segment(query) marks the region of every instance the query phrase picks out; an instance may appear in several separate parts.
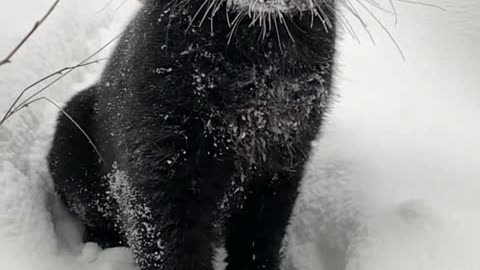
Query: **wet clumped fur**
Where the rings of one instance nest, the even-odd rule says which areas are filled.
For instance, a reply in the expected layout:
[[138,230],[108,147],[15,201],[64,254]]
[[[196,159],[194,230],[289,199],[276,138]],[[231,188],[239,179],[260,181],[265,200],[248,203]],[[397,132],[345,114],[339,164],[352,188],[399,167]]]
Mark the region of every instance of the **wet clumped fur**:
[[260,269],[279,269],[281,262],[281,248],[312,141],[316,137],[329,104],[335,43],[335,2],[324,0],[147,0],[126,30],[101,78],[96,84],[74,96],[64,109],[84,131],[88,138],[64,115],[60,115],[49,159],[50,170],[59,196],[71,211],[83,221],[87,228],[84,240],[97,242],[106,247],[125,245],[131,247],[140,270],[211,270],[215,244],[224,243],[227,253],[227,270]]

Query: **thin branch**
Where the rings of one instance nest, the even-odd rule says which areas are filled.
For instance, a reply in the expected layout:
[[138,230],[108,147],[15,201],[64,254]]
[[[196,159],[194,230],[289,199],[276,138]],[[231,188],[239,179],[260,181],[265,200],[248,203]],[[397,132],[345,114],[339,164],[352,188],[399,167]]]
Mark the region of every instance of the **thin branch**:
[[30,101],[25,104],[24,107],[27,107],[32,104],[41,100],[44,100],[55,106],[62,114],[70,120],[88,141],[89,143],[93,148],[97,155],[98,155],[101,162],[104,162],[104,159],[100,152],[93,141],[82,127],[58,104],[52,100],[47,97],[43,96],[38,98],[37,98]]
[[0,66],[10,63],[11,63],[11,59],[16,53],[32,35],[40,26],[49,16],[53,11],[56,7],[60,1],[61,0],[56,0],[47,12],[40,20],[35,23],[33,27],[30,31],[22,40],[9,54],[4,60],[0,61]]
[[[79,65],[83,64],[89,61],[94,57],[105,49],[118,39],[122,34],[122,32],[121,32],[114,37],[95,52],[80,62]],[[49,88],[49,87],[57,82],[70,73],[76,69],[71,69],[73,70],[69,70],[53,81],[35,93],[33,94],[24,101],[18,105],[20,106],[24,103],[27,102],[42,92]]]
[[[71,68],[68,67],[60,70],[60,73],[56,72],[34,83],[23,90],[20,95],[10,107],[0,122],[0,126],[14,113],[19,110],[23,108],[23,106],[27,103],[32,99],[44,91],[70,73],[76,69],[76,68],[86,66],[87,63],[92,64],[96,62],[103,61],[103,58],[95,61],[89,61],[94,57],[110,45],[121,36],[122,32],[113,38],[105,44],[99,49],[76,65]],[[33,94],[17,105],[17,104],[26,91],[30,89],[34,86],[38,84],[55,75],[58,75],[61,74],[61,76],[57,78]]]
[[115,9],[118,10],[124,5],[127,0],[123,0],[120,5]]
[[106,3],[108,4],[106,4],[98,11],[96,12],[99,13],[105,10],[114,0],[108,0],[110,1]]
[[35,82],[24,89],[22,91],[17,97],[5,114],[0,122],[0,126],[12,115],[19,110],[22,109],[22,105],[16,108],[15,107],[23,95],[30,89],[54,76],[58,75],[62,75],[65,73],[63,72],[68,72],[78,68],[87,66],[101,62],[107,60],[107,58],[102,58],[92,61],[78,64],[73,66],[65,67],[55,72],[50,74],[43,78]]

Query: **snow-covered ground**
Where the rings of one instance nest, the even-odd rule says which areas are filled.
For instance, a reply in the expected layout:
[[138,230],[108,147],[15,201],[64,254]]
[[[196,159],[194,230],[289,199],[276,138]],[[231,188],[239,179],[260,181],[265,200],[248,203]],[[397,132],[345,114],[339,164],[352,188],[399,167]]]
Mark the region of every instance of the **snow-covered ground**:
[[[403,61],[396,47],[379,25],[364,11],[362,17],[367,20],[376,44],[371,43],[366,32],[357,27],[360,44],[347,34],[339,45],[338,70],[336,85],[338,96],[308,169],[302,192],[289,234],[286,267],[305,270],[354,270],[479,269],[480,228],[480,168],[477,163],[480,152],[480,129],[475,125],[480,117],[480,80],[477,75],[480,68],[480,3],[476,0],[421,0],[440,6],[447,10],[394,0],[398,19],[395,26],[395,16],[377,10],[376,14],[395,37],[406,57]],[[0,269],[27,270],[105,270],[110,269],[133,270],[130,256],[127,249],[101,250],[93,244],[82,244],[80,240],[81,228],[52,198],[48,173],[43,159],[49,144],[57,111],[55,107],[47,103],[39,103],[10,119],[0,130]],[[0,114],[4,112],[22,88],[40,78],[58,69],[81,61],[117,34],[138,5],[137,1],[107,0],[71,0],[61,2],[57,9],[13,59],[13,63],[0,68]],[[9,52],[51,4],[52,0],[0,0],[0,58]],[[47,95],[60,103],[95,79],[101,70],[100,64],[74,72],[48,90]],[[381,0],[384,7],[391,8],[388,0]]]
[[[27,270],[98,270],[133,270],[131,256],[127,249],[113,249],[102,251],[92,243],[85,245],[81,243],[81,227],[72,220],[54,200],[51,194],[51,185],[44,158],[50,142],[54,124],[58,111],[53,105],[40,101],[27,110],[17,114],[8,121],[4,127],[0,127],[0,269]],[[62,1],[48,19],[12,60],[11,64],[0,67],[0,111],[2,115],[21,90],[29,84],[59,69],[76,64],[90,55],[118,34],[138,5],[137,1],[128,1],[120,7],[122,1],[113,1],[105,8],[109,1],[97,0],[72,0]],[[24,0],[16,1],[0,0],[0,20],[1,30],[0,55],[6,55],[31,28],[35,20],[39,19],[48,9],[53,2],[49,0],[40,0],[36,1]],[[61,104],[77,91],[95,80],[101,69],[100,64],[80,69],[70,74],[49,89],[45,94]],[[108,49],[97,57],[108,57]]]

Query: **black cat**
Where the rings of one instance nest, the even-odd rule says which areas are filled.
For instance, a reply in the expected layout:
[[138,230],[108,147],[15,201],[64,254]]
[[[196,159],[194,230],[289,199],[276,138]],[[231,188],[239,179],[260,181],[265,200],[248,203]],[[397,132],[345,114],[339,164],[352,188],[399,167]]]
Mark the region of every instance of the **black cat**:
[[76,95],[64,109],[82,129],[78,128],[67,116],[61,114],[49,158],[50,169],[58,194],[73,213],[81,218],[87,227],[87,240],[99,242],[102,246],[128,245],[132,250],[141,270],[212,270],[213,244],[223,240],[227,251],[228,270],[280,269],[281,257],[280,251],[312,141],[316,136],[329,102],[335,41],[335,4],[333,0],[262,0],[147,0],[136,17],[127,28],[99,82],[90,88]]

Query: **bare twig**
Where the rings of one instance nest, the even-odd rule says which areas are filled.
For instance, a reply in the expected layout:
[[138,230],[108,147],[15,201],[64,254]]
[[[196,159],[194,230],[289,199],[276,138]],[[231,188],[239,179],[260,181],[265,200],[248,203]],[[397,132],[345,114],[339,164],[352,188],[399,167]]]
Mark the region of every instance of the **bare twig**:
[[36,22],[35,23],[33,27],[30,31],[22,40],[9,54],[4,60],[0,61],[0,66],[7,64],[11,62],[11,59],[16,53],[24,44],[39,27],[49,16],[53,11],[56,7],[60,1],[61,0],[56,0],[52,5],[45,15],[38,21]]
[[[25,102],[27,102],[41,93],[70,73],[76,69],[71,69],[62,74],[62,75],[33,94],[24,101],[18,105],[18,107],[22,106]],[[105,44],[99,49],[95,52],[80,62],[78,65],[81,65],[89,61],[91,61],[91,59],[97,55],[110,45],[117,39],[121,36],[122,33],[120,33]]]
[[100,152],[93,141],[82,127],[65,111],[62,107],[52,100],[47,97],[43,96],[32,100],[26,103],[24,106],[27,107],[32,104],[39,101],[44,100],[55,106],[58,110],[59,109],[62,114],[70,120],[88,141],[91,145],[96,153],[99,157],[99,158],[102,163],[104,159]]
[[99,13],[105,10],[114,0],[110,0],[106,3],[108,4],[106,4],[98,11],[96,12]]
[[[63,68],[45,77],[23,89],[19,95],[7,111],[4,116],[0,122],[0,126],[11,116],[18,111],[26,107],[24,105],[54,84],[73,71],[78,68],[100,62],[106,59],[100,59],[92,61],[90,60],[110,45],[117,39],[120,37],[121,33],[113,38],[92,54],[76,65],[69,67]],[[33,87],[46,80],[56,75],[60,75],[60,76],[27,98],[19,104],[18,103],[23,95],[29,90]]]
[[71,71],[80,67],[83,67],[101,62],[102,61],[104,61],[108,58],[101,58],[103,59],[99,59],[92,61],[78,64],[73,66],[65,67],[55,72],[50,74],[43,78],[33,83],[24,89],[22,91],[17,97],[5,114],[0,122],[0,126],[12,115],[23,108],[29,106],[25,103],[21,103],[24,105],[21,105],[15,108],[15,107],[21,98],[28,90],[41,83],[57,75],[63,75],[65,71],[66,72],[67,72]]
[[123,0],[120,5],[116,8],[116,10],[120,9],[125,3],[127,0]]

